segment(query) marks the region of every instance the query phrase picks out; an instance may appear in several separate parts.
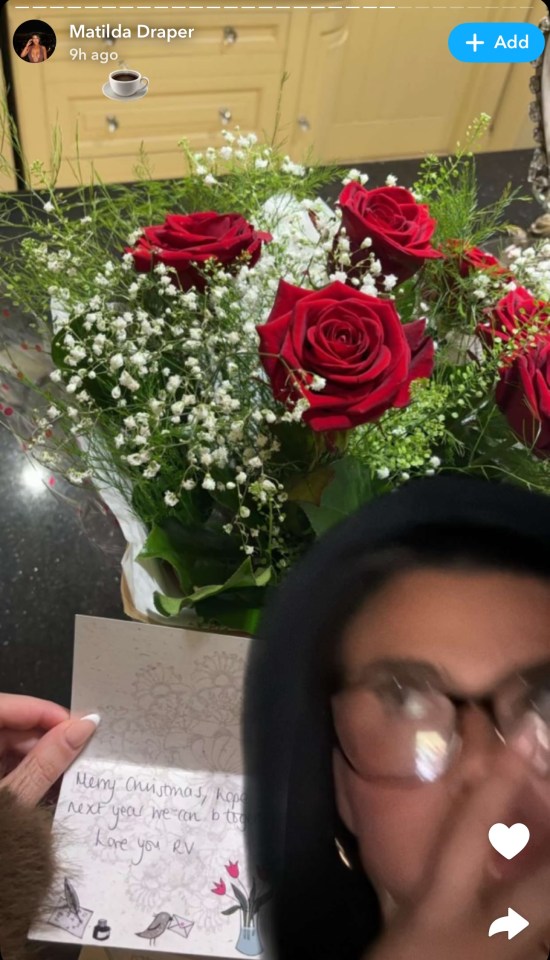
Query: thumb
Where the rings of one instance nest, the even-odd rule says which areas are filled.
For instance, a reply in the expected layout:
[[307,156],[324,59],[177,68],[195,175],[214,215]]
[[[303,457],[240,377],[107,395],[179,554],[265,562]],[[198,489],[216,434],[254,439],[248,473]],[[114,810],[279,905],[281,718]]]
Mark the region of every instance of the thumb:
[[462,801],[454,822],[449,828],[439,856],[432,885],[432,893],[439,902],[436,912],[443,916],[446,909],[454,909],[470,902],[472,898],[479,898],[489,879],[487,868],[491,853],[491,847],[488,837],[490,827],[505,818],[515,798],[525,783],[525,765],[519,758],[512,757],[503,752],[484,781],[467,799]]
[[100,718],[98,714],[89,714],[84,717],[61,722],[47,732],[13,771],[0,782],[0,788],[9,788],[26,806],[35,806],[46,794],[51,787],[65,772],[81,751],[97,728]]

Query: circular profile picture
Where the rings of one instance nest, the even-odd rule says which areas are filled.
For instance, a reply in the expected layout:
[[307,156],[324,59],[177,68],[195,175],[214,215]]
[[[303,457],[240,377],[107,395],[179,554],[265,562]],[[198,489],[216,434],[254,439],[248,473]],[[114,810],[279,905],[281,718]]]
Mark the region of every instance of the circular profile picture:
[[56,36],[54,31],[46,22],[39,20],[28,20],[18,26],[13,35],[13,46],[16,53],[19,58],[29,63],[41,63],[51,58],[56,48]]

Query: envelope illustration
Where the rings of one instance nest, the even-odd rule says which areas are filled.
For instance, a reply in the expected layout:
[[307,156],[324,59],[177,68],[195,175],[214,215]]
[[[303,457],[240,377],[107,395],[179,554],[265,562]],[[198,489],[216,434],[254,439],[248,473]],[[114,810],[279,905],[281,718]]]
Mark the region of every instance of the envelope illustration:
[[186,938],[188,937],[191,930],[194,925],[194,922],[174,914],[172,920],[169,922],[168,929]]

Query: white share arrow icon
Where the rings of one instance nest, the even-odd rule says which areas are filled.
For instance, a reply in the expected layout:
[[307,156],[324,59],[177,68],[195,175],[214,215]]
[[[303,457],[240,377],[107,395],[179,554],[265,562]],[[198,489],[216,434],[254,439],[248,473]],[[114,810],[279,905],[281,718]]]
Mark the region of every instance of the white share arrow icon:
[[508,912],[507,916],[501,917],[494,921],[490,926],[488,935],[490,937],[500,932],[508,932],[508,941],[516,936],[529,926],[529,922],[511,908],[508,908]]

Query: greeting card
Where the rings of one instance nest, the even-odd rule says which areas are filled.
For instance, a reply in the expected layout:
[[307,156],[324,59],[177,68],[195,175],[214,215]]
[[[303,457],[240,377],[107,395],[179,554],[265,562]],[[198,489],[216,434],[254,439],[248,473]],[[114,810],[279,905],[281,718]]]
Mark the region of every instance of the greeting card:
[[262,921],[271,893],[258,868],[248,872],[245,844],[246,823],[241,728],[244,672],[249,640],[238,637],[88,617],[76,617],[72,710],[99,713],[102,720],[94,736],[64,777],[53,826],[63,872],[53,896],[53,908],[30,930],[30,939],[89,945],[111,950],[122,947],[139,957],[151,953],[226,958],[262,955]]

